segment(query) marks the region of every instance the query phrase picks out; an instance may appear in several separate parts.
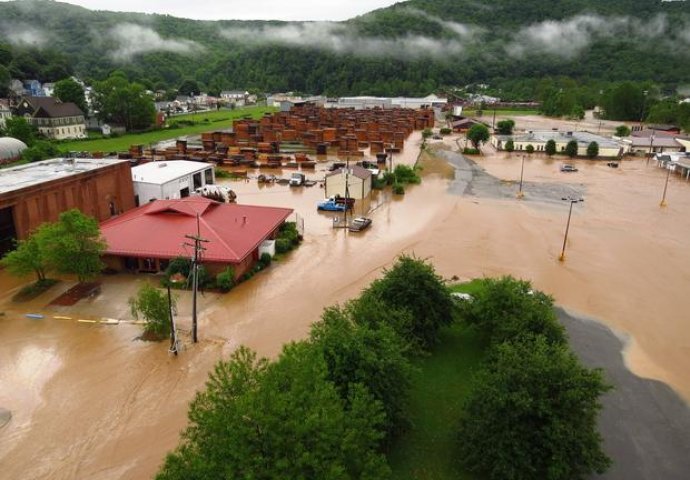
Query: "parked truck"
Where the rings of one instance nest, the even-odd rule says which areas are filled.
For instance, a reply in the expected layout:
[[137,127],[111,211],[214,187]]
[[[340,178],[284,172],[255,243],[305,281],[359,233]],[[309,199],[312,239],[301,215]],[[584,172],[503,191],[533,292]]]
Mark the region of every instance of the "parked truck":
[[289,187],[294,187],[303,186],[305,182],[306,178],[304,174],[303,173],[295,172],[296,173],[292,173],[289,183]]

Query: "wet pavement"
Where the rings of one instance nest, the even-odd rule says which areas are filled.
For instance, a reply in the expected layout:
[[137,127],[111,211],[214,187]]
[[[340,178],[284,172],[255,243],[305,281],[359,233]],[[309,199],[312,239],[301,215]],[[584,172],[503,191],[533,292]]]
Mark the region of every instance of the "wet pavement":
[[[0,338],[0,406],[12,411],[12,420],[0,430],[0,462],[5,478],[66,479],[151,478],[186,423],[187,406],[217,360],[243,343],[265,355],[275,355],[286,342],[303,338],[324,307],[355,296],[403,251],[430,260],[444,277],[469,278],[508,274],[527,279],[573,311],[597,318],[629,336],[625,360],[635,373],[665,381],[685,398],[690,398],[690,333],[683,299],[690,284],[690,251],[686,246],[690,227],[690,185],[672,178],[667,209],[657,207],[665,173],[640,161],[626,161],[615,171],[598,162],[578,161],[579,173],[563,174],[559,170],[560,161],[533,156],[525,160],[525,199],[515,200],[522,159],[501,154],[475,158],[476,165],[449,156],[460,176],[472,169],[464,187],[429,168],[422,184],[408,187],[403,197],[379,191],[367,205],[358,206],[358,214],[369,212],[374,225],[358,235],[331,226],[337,215],[317,212],[315,206],[325,193],[318,187],[292,189],[278,185],[259,187],[255,180],[231,183],[240,203],[293,207],[304,223],[305,239],[301,247],[225,296],[207,293],[200,300],[199,345],[190,345],[188,333],[183,333],[185,347],[179,357],[169,357],[166,344],[139,342],[140,327],[131,323],[127,300],[142,282],[156,277],[120,275],[105,278],[101,295],[71,307],[46,307],[47,303],[74,283],[64,281],[30,304],[13,304],[8,300],[21,283],[0,272]],[[587,200],[574,208],[565,262],[558,262],[569,204],[557,200],[564,191],[578,191]],[[179,326],[187,332],[190,328],[190,294],[180,291]],[[395,162],[415,163],[419,141],[418,132]],[[45,313],[44,319],[31,320],[23,315],[29,312]],[[324,176],[324,164],[308,176],[315,179]],[[119,320],[116,324],[99,323],[103,319]]]

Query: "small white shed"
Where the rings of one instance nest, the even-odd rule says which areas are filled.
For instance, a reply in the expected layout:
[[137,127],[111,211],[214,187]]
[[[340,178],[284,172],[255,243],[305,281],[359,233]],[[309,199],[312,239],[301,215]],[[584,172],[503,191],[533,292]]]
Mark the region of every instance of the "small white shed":
[[373,179],[372,171],[359,166],[355,166],[348,169],[345,168],[337,170],[327,175],[325,179],[325,193],[326,197],[330,197],[338,195],[342,197],[346,197],[346,183],[348,188],[347,197],[358,200],[366,198],[371,194]]

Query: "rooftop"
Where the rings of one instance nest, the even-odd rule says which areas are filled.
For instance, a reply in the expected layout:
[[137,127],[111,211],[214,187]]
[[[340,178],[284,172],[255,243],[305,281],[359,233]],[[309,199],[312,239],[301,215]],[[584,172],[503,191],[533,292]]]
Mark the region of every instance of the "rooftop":
[[157,200],[101,223],[101,232],[107,244],[106,253],[113,255],[158,258],[171,258],[190,255],[190,251],[182,245],[187,241],[185,235],[195,234],[197,230],[197,214],[199,223],[200,236],[209,241],[204,244],[203,261],[226,263],[239,263],[256,249],[294,210],[283,208],[220,203],[200,197],[188,197],[180,200]]
[[43,183],[80,174],[86,172],[93,171],[119,163],[128,162],[127,160],[107,159],[79,159],[57,158],[22,165],[4,169],[0,169],[0,194],[19,190]]
[[53,97],[29,97],[24,97],[22,103],[28,102],[34,110],[34,116],[55,118],[81,116],[85,115],[76,104],[69,102],[62,102],[58,99]]
[[512,135],[496,135],[497,138],[504,140],[512,139],[516,142],[540,142],[544,143],[553,139],[556,143],[567,143],[574,139],[581,146],[586,146],[593,142],[597,142],[599,147],[608,148],[618,148],[620,145],[614,140],[584,131],[565,132],[548,130],[542,131],[534,131],[515,133]]
[[148,183],[161,185],[185,176],[211,168],[213,166],[207,163],[182,160],[171,160],[173,161],[152,162],[146,163],[132,168],[132,179],[136,182]]
[[[371,170],[365,168],[360,166],[354,165],[356,166],[350,167],[350,174],[354,176],[363,180],[369,179],[372,175]],[[346,170],[344,167],[340,169],[336,170],[327,174],[326,177],[330,177],[336,175],[340,175],[344,174]]]

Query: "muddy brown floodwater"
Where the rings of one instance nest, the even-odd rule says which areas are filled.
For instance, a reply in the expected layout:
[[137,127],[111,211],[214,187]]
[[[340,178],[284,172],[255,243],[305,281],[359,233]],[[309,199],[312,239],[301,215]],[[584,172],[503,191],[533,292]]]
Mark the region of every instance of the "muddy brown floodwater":
[[[305,222],[305,241],[299,249],[226,295],[206,294],[200,300],[199,344],[191,345],[187,337],[180,357],[168,356],[167,345],[138,342],[139,327],[131,324],[107,325],[81,321],[105,318],[132,320],[125,301],[146,278],[119,274],[104,280],[102,295],[70,307],[46,307],[49,301],[72,284],[65,281],[29,304],[12,304],[9,299],[19,284],[1,272],[0,315],[0,406],[12,411],[12,420],[0,430],[0,478],[71,479],[151,478],[185,426],[187,407],[215,362],[243,343],[269,357],[278,353],[284,343],[303,338],[324,307],[355,296],[403,251],[429,259],[443,276],[466,278],[509,274],[528,279],[568,309],[601,319],[630,341],[627,359],[634,372],[667,382],[686,399],[690,398],[690,328],[683,300],[690,284],[690,214],[690,184],[671,178],[668,208],[658,208],[665,173],[638,160],[624,162],[618,171],[590,161],[576,162],[581,171],[570,175],[559,172],[560,162],[533,157],[525,162],[525,200],[513,199],[520,170],[520,156],[486,155],[474,167],[444,151],[438,157],[450,160],[457,176],[470,182],[469,194],[459,194],[457,181],[447,179],[448,167],[430,162],[422,185],[410,187],[401,199],[380,191],[370,201],[372,228],[357,235],[332,227],[334,214],[316,212],[315,203],[324,197],[322,188],[292,188],[276,185],[259,188],[255,182],[231,182],[241,203],[292,206]],[[558,262],[568,205],[557,198],[561,191],[580,191],[586,200],[574,209],[565,263]],[[416,160],[419,134],[414,135],[396,161],[411,164]],[[181,329],[190,329],[189,294],[181,293],[179,322]],[[44,319],[26,319],[25,313],[44,313]],[[323,177],[319,169],[309,177]]]

